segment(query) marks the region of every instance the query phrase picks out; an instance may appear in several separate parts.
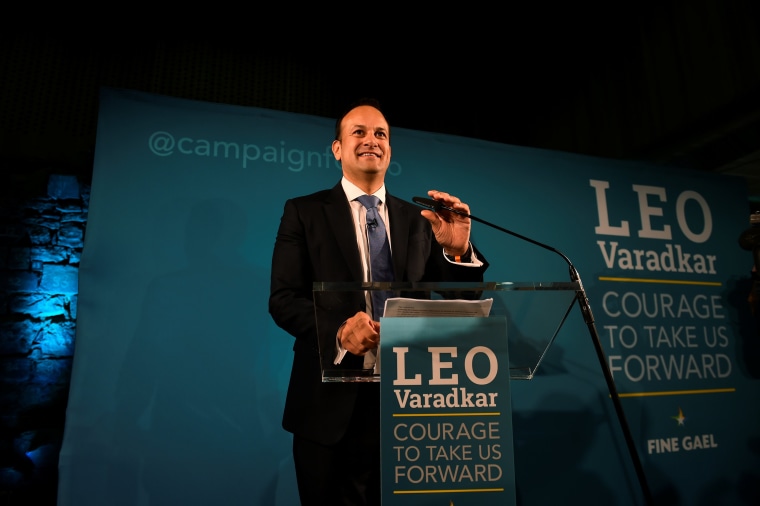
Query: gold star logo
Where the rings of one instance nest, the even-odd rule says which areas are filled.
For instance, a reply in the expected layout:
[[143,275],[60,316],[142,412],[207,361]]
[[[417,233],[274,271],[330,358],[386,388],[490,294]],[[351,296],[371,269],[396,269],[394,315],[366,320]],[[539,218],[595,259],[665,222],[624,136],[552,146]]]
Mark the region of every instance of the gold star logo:
[[678,410],[678,414],[679,415],[670,417],[672,418],[678,422],[678,426],[684,426],[684,423],[686,418],[683,413],[682,409],[679,406]]

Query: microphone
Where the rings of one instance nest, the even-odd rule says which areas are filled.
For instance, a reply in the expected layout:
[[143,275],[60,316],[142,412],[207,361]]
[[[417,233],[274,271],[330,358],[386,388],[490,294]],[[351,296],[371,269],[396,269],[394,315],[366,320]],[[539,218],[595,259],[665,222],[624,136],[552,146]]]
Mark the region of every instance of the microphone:
[[427,198],[416,196],[411,200],[415,203],[421,206],[432,210],[437,213],[442,209],[466,217],[471,217],[466,212],[454,209],[450,207],[443,205],[442,202]]
[[367,221],[366,226],[371,229],[373,229],[378,226],[378,223],[376,218],[374,218],[370,221]]

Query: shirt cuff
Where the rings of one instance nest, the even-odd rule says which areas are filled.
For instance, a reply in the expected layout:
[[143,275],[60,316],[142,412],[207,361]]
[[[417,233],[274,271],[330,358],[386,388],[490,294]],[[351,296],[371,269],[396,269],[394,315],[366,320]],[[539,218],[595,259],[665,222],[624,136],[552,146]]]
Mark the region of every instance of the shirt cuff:
[[336,339],[335,354],[334,365],[340,364],[348,351],[342,347],[340,341],[339,336],[342,329],[346,322],[344,321],[339,328],[336,334]]
[[471,243],[468,243],[468,248],[464,255],[459,256],[455,256],[447,255],[444,250],[443,254],[447,261],[450,263],[462,266],[471,267],[479,267],[483,265],[482,261],[479,260],[476,255]]

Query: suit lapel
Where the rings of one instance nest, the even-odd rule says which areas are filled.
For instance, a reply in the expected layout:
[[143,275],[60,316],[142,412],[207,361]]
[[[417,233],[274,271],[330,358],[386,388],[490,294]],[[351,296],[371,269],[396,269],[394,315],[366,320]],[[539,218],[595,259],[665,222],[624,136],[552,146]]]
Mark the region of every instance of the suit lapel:
[[357,247],[357,239],[349,205],[344,192],[339,182],[328,194],[325,204],[325,210],[326,220],[330,227],[336,239],[338,246],[342,253],[345,263],[349,269],[353,279],[357,281],[363,281],[363,275],[360,256]]
[[396,281],[403,281],[406,271],[410,222],[410,218],[406,209],[400,200],[386,193],[386,201],[388,208],[388,215],[391,222],[390,229],[392,256],[394,267],[394,273]]

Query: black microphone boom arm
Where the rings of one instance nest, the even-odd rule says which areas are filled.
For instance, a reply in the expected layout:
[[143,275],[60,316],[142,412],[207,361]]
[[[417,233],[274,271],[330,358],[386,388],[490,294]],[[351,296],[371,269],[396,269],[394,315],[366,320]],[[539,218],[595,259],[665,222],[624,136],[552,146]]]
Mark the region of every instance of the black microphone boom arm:
[[631,457],[644,498],[645,502],[648,506],[653,505],[653,500],[639,456],[615,385],[613,377],[609,368],[595,323],[588,298],[577,270],[567,256],[555,248],[494,224],[465,212],[451,208],[436,200],[420,197],[413,197],[413,202],[434,212],[439,213],[443,210],[468,218],[553,252],[562,257],[568,265],[571,282],[578,282],[577,299],[585,322],[590,332],[597,356],[601,366],[612,402]]

